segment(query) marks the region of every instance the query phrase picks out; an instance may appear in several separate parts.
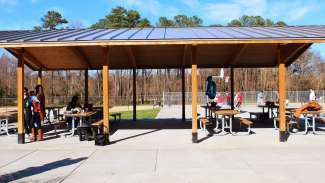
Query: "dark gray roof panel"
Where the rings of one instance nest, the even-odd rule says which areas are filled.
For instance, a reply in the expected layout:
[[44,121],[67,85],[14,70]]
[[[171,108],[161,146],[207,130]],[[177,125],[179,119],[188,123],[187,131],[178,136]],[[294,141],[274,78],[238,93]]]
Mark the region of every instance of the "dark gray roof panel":
[[88,35],[89,34],[81,36],[80,35],[77,39],[76,37],[76,40],[87,41],[95,40],[96,38],[101,37],[114,31],[116,31],[116,29],[100,29],[101,31]]
[[86,32],[76,34],[71,36],[71,35],[67,37],[61,38],[61,40],[67,41],[71,41],[76,40],[83,37],[87,36],[92,35],[101,31],[100,29],[89,29],[89,31],[84,31]]
[[150,34],[153,30],[155,28],[144,28],[140,31],[135,33],[135,34],[130,37],[130,39],[135,40],[143,40],[147,39]]
[[198,38],[203,39],[215,39],[216,37],[206,29],[196,28],[192,28],[191,30]]
[[29,30],[15,31],[0,31],[0,42],[6,43],[17,42],[49,42],[72,41],[83,41],[106,40],[154,40],[193,39],[269,39],[313,39],[317,38],[321,39],[325,39],[325,26],[291,26],[287,27],[211,27],[167,28],[160,27],[158,28],[134,28],[100,29],[85,29],[45,31],[37,32]]
[[138,32],[142,30],[139,28],[133,28],[135,29],[131,29],[120,34],[119,34],[112,39],[117,40],[121,40],[130,39],[130,37],[131,37]]
[[193,29],[187,28],[168,28],[167,30],[166,28],[165,38],[168,39],[196,39],[199,37],[191,30]]
[[113,39],[118,36],[124,33],[129,30],[131,29],[127,28],[121,28],[119,29],[114,30],[116,31],[109,32],[109,33],[96,38],[94,39],[97,40],[108,40]]
[[166,28],[154,28],[150,34],[148,35],[147,39],[150,39],[148,40],[153,39],[157,40],[160,39],[165,39],[165,36]]

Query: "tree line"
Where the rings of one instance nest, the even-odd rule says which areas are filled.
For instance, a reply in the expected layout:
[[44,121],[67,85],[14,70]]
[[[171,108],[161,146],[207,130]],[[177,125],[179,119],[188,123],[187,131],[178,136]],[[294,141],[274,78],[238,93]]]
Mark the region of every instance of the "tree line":
[[[170,19],[166,17],[160,17],[154,26],[147,18],[143,18],[138,11],[118,6],[114,8],[102,19],[90,26],[90,28],[114,28],[151,27],[155,26],[162,27],[196,27],[203,26],[203,19],[197,16],[177,15]],[[308,50],[295,62],[287,69],[287,90],[307,90],[311,88],[321,90],[325,89],[325,76],[323,72],[325,69],[325,62],[318,53]],[[145,102],[148,95],[160,95],[164,92],[177,92],[181,91],[181,71],[177,69],[163,69],[159,70],[153,69],[137,69],[137,92],[140,97],[140,102]],[[45,93],[48,96],[69,96],[77,94],[84,95],[83,85],[81,84],[84,79],[83,71],[52,71],[43,73]],[[242,91],[271,90],[277,90],[277,84],[278,70],[274,68],[241,68],[235,70],[235,89]],[[0,98],[5,96],[10,97],[16,96],[16,63],[15,58],[6,53],[0,56]],[[116,70],[111,72],[110,83],[110,95],[112,96],[131,99],[132,91],[132,70]],[[62,16],[59,12],[50,10],[41,19],[42,24],[33,28],[37,31],[50,30],[69,28],[69,21]],[[288,26],[284,21],[274,21],[258,16],[249,16],[245,15],[229,22],[226,26]],[[101,71],[91,71],[89,81],[89,96],[102,96],[101,83],[102,80]],[[210,75],[217,75],[221,70],[216,68],[214,69],[199,69],[198,81],[200,91],[204,91],[206,78]],[[25,79],[26,87],[32,89],[36,84],[37,73],[26,68]],[[229,83],[224,80],[217,80],[217,87],[218,91],[229,91]],[[190,70],[186,70],[186,91],[190,91],[191,84]],[[224,26],[220,24],[212,24],[211,27]],[[225,74],[229,76],[229,70],[225,68]]]

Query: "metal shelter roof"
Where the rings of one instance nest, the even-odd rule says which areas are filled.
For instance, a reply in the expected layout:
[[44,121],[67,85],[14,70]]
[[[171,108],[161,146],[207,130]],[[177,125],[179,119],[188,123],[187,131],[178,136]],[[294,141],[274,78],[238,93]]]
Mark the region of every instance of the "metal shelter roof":
[[129,28],[107,29],[85,29],[63,30],[47,31],[37,32],[28,30],[18,31],[0,31],[0,46],[17,55],[19,49],[23,47],[26,53],[25,58],[28,65],[34,69],[52,70],[61,69],[101,69],[103,62],[102,46],[110,46],[110,69],[145,68],[171,68],[190,67],[191,63],[191,59],[190,55],[192,48],[192,44],[196,46],[197,53],[198,67],[272,67],[277,65],[277,49],[281,47],[281,55],[288,65],[303,53],[313,43],[318,43],[325,42],[325,26],[290,26],[288,27],[206,27],[184,28]]

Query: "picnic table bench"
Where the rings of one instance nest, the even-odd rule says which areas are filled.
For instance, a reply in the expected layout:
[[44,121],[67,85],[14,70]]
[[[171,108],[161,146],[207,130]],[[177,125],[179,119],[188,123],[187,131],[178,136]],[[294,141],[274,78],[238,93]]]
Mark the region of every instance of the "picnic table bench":
[[117,118],[118,118],[120,122],[121,120],[121,115],[123,114],[119,113],[113,113],[115,114],[111,114],[109,115],[113,117],[116,122]]
[[9,132],[10,129],[17,129],[17,124],[11,125],[9,123],[9,118],[13,118],[13,117],[17,116],[17,111],[10,111],[8,112],[4,112],[0,113],[0,134],[4,132],[5,134],[9,136],[10,135]]

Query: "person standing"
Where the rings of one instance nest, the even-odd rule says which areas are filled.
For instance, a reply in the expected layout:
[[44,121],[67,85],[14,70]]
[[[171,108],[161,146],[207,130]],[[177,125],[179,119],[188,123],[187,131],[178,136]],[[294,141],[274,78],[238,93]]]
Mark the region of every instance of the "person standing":
[[231,95],[228,91],[227,93],[226,99],[227,101],[227,105],[230,106],[231,106]]
[[222,95],[220,94],[222,93],[217,93],[217,95],[215,99],[215,103],[216,102],[218,106],[223,107],[224,101],[224,99]]
[[[32,123],[32,104],[31,99],[28,92],[28,90],[25,86],[24,91],[24,125],[26,134],[31,137],[31,141],[33,141],[32,137],[33,137],[35,133],[34,130]],[[30,136],[30,133],[32,133],[32,136]]]
[[38,141],[42,141],[43,139],[42,120],[43,122],[45,118],[45,96],[43,91],[43,87],[41,85],[37,85],[35,89],[36,91],[36,96],[32,96],[33,112],[34,112],[33,116],[33,120],[34,126],[36,123],[37,135],[37,139]]
[[313,89],[310,89],[309,100],[310,102],[315,101],[316,101],[316,95]]
[[243,102],[243,95],[238,91],[235,97],[236,106],[235,104],[236,109],[240,109],[241,106]]
[[264,91],[260,91],[257,95],[257,105],[263,105],[264,103]]

